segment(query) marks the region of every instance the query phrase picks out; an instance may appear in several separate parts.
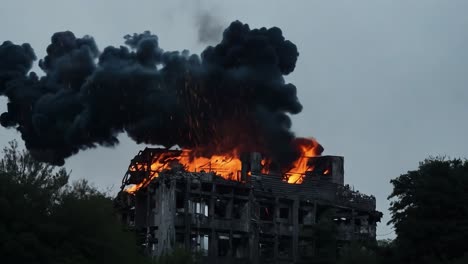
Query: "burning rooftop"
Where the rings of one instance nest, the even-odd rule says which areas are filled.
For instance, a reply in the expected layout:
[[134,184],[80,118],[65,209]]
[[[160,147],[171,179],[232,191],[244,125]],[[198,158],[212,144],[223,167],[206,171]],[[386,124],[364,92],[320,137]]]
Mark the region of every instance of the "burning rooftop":
[[[130,193],[136,192],[139,188],[144,187],[153,179],[159,176],[160,172],[176,168],[180,168],[190,172],[213,172],[217,175],[227,180],[241,181],[245,181],[245,177],[241,177],[241,173],[246,173],[250,175],[253,173],[274,174],[280,174],[284,176],[284,180],[292,184],[301,184],[305,174],[315,169],[315,164],[311,162],[310,158],[320,155],[323,149],[319,143],[314,139],[298,138],[295,142],[299,148],[300,152],[300,156],[292,162],[290,166],[286,168],[276,167],[273,161],[266,157],[262,157],[260,153],[252,154],[246,152],[240,153],[236,150],[229,153],[212,155],[208,157],[201,156],[200,151],[187,149],[179,150],[153,149],[144,151],[135,157],[130,166],[126,179],[124,179],[124,183],[133,184],[125,190]],[[250,155],[255,155],[258,164],[248,168],[242,168],[242,161]],[[142,179],[138,176],[132,175],[142,175],[142,172],[146,172],[147,177]],[[322,173],[326,174],[331,170],[325,169]]]

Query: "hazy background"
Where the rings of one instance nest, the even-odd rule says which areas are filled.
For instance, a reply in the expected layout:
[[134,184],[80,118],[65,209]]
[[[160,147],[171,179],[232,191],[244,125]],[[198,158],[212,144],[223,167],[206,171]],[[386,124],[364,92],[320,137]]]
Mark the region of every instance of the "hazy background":
[[[468,157],[468,126],[467,122],[468,104],[468,0],[409,0],[289,1],[154,1],[84,1],[17,1],[2,2],[0,10],[0,42],[10,40],[16,43],[30,42],[39,58],[44,57],[51,35],[58,31],[70,30],[80,37],[86,34],[92,35],[101,49],[108,45],[122,45],[125,34],[149,30],[158,35],[163,50],[177,50],[188,49],[194,53],[200,53],[207,45],[216,43],[221,37],[216,34],[234,20],[239,20],[253,27],[280,26],[286,38],[297,44],[300,54],[296,69],[287,79],[298,87],[298,95],[304,107],[303,113],[293,117],[294,129],[299,136],[314,136],[325,148],[325,154],[345,156],[345,181],[362,192],[376,195],[379,210],[385,213],[378,230],[378,239],[394,237],[391,227],[385,226],[389,218],[387,197],[391,191],[390,179],[417,167],[418,162],[431,155],[446,155],[452,157]],[[86,178],[102,188],[112,188],[117,191],[130,160],[145,145],[137,145],[121,134],[121,144],[114,149],[100,148],[82,152],[66,161],[66,168],[72,171],[73,179]],[[20,137],[16,131],[0,128],[0,146]],[[0,100],[0,112],[6,110],[6,100],[3,96]]]

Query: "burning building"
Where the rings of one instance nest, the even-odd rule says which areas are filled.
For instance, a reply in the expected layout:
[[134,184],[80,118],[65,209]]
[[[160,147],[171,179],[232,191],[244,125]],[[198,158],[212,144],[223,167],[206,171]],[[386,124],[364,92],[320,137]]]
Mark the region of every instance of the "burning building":
[[[325,215],[331,214],[336,223],[340,242],[355,239],[375,239],[375,226],[381,215],[375,209],[375,199],[351,191],[343,185],[343,157],[321,156],[323,149],[315,140],[296,137],[292,130],[291,115],[300,113],[303,107],[298,98],[296,85],[286,82],[285,76],[294,71],[299,54],[297,46],[283,36],[282,30],[276,27],[251,29],[248,25],[236,20],[226,28],[219,43],[205,48],[199,56],[188,51],[165,51],[160,47],[158,37],[149,31],[124,36],[125,46],[106,46],[101,52],[92,36],[76,37],[71,31],[55,32],[46,50],[47,55],[37,63],[43,74],[37,74],[31,70],[37,57],[29,43],[17,44],[7,40],[0,45],[0,95],[8,98],[7,110],[0,115],[0,126],[16,129],[20,133],[27,149],[36,160],[62,166],[67,158],[89,148],[118,145],[118,134],[125,133],[137,143],[162,146],[166,149],[145,149],[134,158],[123,181],[126,192],[121,192],[119,199],[126,221],[144,234],[144,244],[149,254],[157,256],[178,247],[203,252],[218,262],[223,259],[246,260],[257,263],[273,260],[298,261],[315,255],[320,246],[315,239],[315,227]],[[183,150],[166,150],[178,146]]]
[[303,154],[312,156],[301,156],[290,170],[284,173],[280,173],[274,170],[268,160],[259,153],[242,153],[237,157],[233,156],[191,157],[190,151],[147,148],[136,155],[132,161],[122,183],[123,192],[119,193],[118,200],[123,220],[140,234],[142,243],[150,256],[160,256],[171,252],[176,248],[182,248],[188,251],[197,252],[206,258],[207,263],[247,263],[301,263],[320,258],[317,230],[323,221],[329,220],[337,230],[331,235],[336,236],[339,245],[355,240],[375,241],[376,233],[376,223],[380,221],[381,213],[377,211],[375,198],[354,191],[344,184],[343,156],[313,156],[313,152],[321,145],[316,144],[303,148]]

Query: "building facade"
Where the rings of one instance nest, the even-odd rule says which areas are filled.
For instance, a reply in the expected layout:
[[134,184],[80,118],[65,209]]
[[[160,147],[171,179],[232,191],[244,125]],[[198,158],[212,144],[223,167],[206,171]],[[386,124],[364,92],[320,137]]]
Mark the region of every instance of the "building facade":
[[[317,237],[321,226],[328,224],[333,226],[333,230],[330,234],[339,246],[354,240],[376,241],[376,226],[382,215],[376,208],[375,198],[352,190],[344,182],[343,157],[333,156],[325,156],[310,158],[314,170],[303,175],[302,184],[292,184],[285,182],[285,175],[260,173],[260,160],[257,153],[253,153],[243,158],[238,180],[227,180],[218,176],[215,171],[186,172],[182,167],[175,166],[167,170],[161,171],[144,187],[132,194],[121,192],[117,199],[123,221],[141,235],[141,243],[148,254],[155,257],[168,254],[178,247],[193,252],[205,259],[204,263],[309,263],[321,258],[320,243]],[[151,177],[152,173],[150,163],[161,150],[147,148],[134,158],[123,181],[123,185],[136,184]],[[146,162],[149,166],[140,166]]]

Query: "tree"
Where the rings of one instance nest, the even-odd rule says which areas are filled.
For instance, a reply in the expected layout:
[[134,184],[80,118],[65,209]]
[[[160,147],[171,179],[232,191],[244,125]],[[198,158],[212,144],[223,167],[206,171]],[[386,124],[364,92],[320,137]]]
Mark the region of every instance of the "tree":
[[125,232],[114,212],[112,199],[83,180],[70,185],[68,184],[69,174],[65,169],[57,169],[50,165],[35,161],[28,153],[19,151],[17,143],[13,142],[3,150],[4,156],[0,161],[0,254],[2,258],[2,263],[65,263],[69,264],[98,263],[142,263],[147,261],[138,251],[133,232]]
[[342,251],[338,259],[337,264],[355,264],[357,263],[362,264],[374,264],[378,263],[377,256],[375,251],[357,242],[355,242],[346,246]]
[[318,218],[317,224],[315,225],[314,230],[315,244],[316,246],[314,254],[314,259],[315,263],[322,264],[327,264],[336,263],[338,247],[337,234],[337,227],[333,219],[334,214],[334,210],[325,210]]
[[200,256],[196,254],[195,255],[191,252],[188,252],[180,248],[176,248],[175,251],[169,254],[165,255],[162,256],[157,259],[154,264],[190,264],[201,263],[200,260]]
[[12,263],[16,262],[20,259],[27,263],[42,263],[46,255],[54,249],[41,242],[46,235],[44,227],[48,222],[51,211],[60,198],[60,192],[67,182],[69,174],[63,169],[56,171],[49,165],[36,162],[25,152],[19,152],[16,142],[10,142],[10,146],[3,149],[4,156],[0,162],[0,252],[2,252],[2,260],[8,263]]
[[418,170],[410,171],[391,181],[394,187],[393,191],[389,198],[393,199],[390,209],[392,216],[390,223],[394,224],[397,236],[396,241],[396,250],[405,263],[429,263],[438,261],[433,263],[442,263],[460,258],[468,252],[468,245],[466,241],[468,234],[468,161],[463,161],[459,159],[448,160],[444,158],[432,158],[420,163]]

